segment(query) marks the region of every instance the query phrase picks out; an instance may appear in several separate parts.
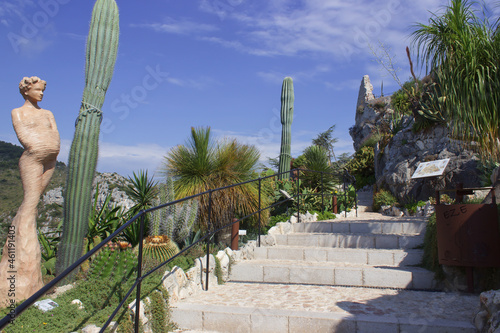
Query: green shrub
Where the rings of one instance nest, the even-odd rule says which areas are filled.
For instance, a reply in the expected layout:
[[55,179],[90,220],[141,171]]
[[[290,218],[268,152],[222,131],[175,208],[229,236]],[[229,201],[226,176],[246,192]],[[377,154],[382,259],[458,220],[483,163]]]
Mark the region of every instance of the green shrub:
[[373,199],[373,211],[379,211],[382,206],[391,206],[397,204],[397,200],[396,199],[389,191],[382,189],[380,190],[374,194]]
[[401,89],[400,89],[393,94],[391,98],[391,104],[394,110],[399,113],[407,115],[412,113],[411,112],[410,108],[411,104],[408,95]]
[[166,289],[162,287],[162,291],[154,291],[150,296],[150,304],[146,304],[146,311],[150,314],[151,322],[151,328],[154,333],[163,333],[170,332],[176,328],[170,320],[171,316],[169,307],[168,302],[168,293]]
[[405,204],[404,207],[405,208],[407,209],[409,214],[411,215],[415,215],[417,211],[417,207],[424,207],[426,204],[427,203],[423,201],[419,201],[417,202],[413,202]]
[[439,263],[438,253],[437,234],[436,214],[434,213],[429,217],[426,229],[423,247],[424,252],[423,259],[422,263],[424,268],[434,272],[437,279],[442,281],[444,278],[444,273],[442,267]]
[[369,146],[365,146],[356,151],[353,157],[346,166],[349,171],[356,179],[356,188],[361,188],[367,185],[371,185],[375,183],[376,179],[375,180],[374,153],[374,148]]
[[492,160],[480,160],[478,163],[478,169],[480,173],[480,178],[482,186],[490,186],[492,185],[491,180],[491,175],[494,169],[500,166],[500,162],[490,159]]
[[335,219],[336,217],[332,212],[328,211],[323,211],[325,212],[317,212],[318,216],[318,221],[328,220]]

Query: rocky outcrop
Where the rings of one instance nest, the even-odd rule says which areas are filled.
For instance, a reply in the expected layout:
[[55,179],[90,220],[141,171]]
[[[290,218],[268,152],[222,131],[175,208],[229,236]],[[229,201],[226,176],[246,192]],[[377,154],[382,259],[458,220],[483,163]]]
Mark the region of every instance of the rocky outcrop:
[[[94,197],[97,186],[99,189],[99,194],[98,201],[103,202],[108,194],[112,195],[111,203],[115,205],[123,207],[126,211],[135,204],[126,194],[123,190],[130,182],[125,178],[116,173],[97,173],[94,179],[92,195]],[[43,205],[57,204],[62,206],[64,202],[63,193],[63,187],[58,187],[46,192],[43,197]]]
[[[443,127],[435,127],[427,131],[419,133],[414,133],[410,126],[395,134],[391,141],[382,149],[375,147],[375,157],[377,186],[389,188],[394,195],[400,200],[407,198],[414,200],[428,200],[430,196],[434,196],[437,189],[451,189],[456,188],[460,182],[466,187],[478,187],[481,183],[479,176],[477,156],[471,151],[467,149],[458,141],[451,139],[448,129]],[[435,160],[450,159],[447,168],[442,176],[419,179],[410,179],[420,163]]]
[[349,129],[350,134],[353,139],[354,145],[354,149],[358,150],[361,146],[376,130],[376,125],[382,115],[376,108],[374,108],[373,102],[375,98],[373,94],[373,87],[369,80],[369,76],[365,75],[362,80],[358,96],[358,99],[356,109],[356,122],[354,126]]
[[[376,186],[388,189],[400,201],[428,200],[430,196],[434,195],[436,189],[455,189],[459,183],[463,183],[465,187],[477,187],[481,185],[478,168],[478,159],[472,151],[465,148],[462,143],[452,138],[449,131],[446,127],[436,127],[416,133],[411,129],[414,121],[412,116],[404,116],[397,124],[398,131],[394,130],[395,127],[390,128],[393,136],[384,147],[380,142],[375,144],[375,174],[377,181]],[[372,88],[368,76],[364,75],[361,85],[356,112],[356,123],[350,130],[354,148],[358,150],[379,132],[385,130],[393,117],[394,112],[390,107],[390,96],[378,98],[373,97]],[[443,176],[419,179],[410,179],[420,163],[435,160],[450,158],[450,161]]]

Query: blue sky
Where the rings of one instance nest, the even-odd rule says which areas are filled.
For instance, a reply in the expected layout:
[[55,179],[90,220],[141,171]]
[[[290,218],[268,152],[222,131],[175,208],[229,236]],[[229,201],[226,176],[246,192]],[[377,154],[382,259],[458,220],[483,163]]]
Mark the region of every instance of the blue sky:
[[[217,137],[234,137],[242,142],[255,145],[260,149],[262,162],[279,154],[281,127],[279,116],[281,84],[285,76],[294,78],[295,110],[292,126],[292,156],[298,156],[317,134],[336,124],[334,135],[339,138],[334,153],[354,152],[348,130],[354,123],[357,97],[362,75],[369,74],[377,96],[383,80],[385,95],[399,88],[375,60],[369,45],[376,47],[379,41],[389,48],[403,81],[409,76],[405,51],[414,22],[424,22],[446,2],[441,0],[402,1],[398,0],[370,1],[305,0],[301,1],[273,0],[153,0],[143,1],[117,0],[120,13],[120,36],[119,51],[114,73],[103,108],[104,118],[101,128],[98,170],[102,172],[117,172],[126,176],[140,169],[156,172],[169,148],[185,142],[189,135],[191,126],[209,126]],[[22,77],[37,75],[48,82],[45,96],[40,106],[54,112],[62,141],[62,147],[59,159],[66,163],[83,92],[85,45],[94,0],[0,0],[1,102],[0,140],[18,143],[11,124],[10,111],[24,102],[18,91],[18,84]]]

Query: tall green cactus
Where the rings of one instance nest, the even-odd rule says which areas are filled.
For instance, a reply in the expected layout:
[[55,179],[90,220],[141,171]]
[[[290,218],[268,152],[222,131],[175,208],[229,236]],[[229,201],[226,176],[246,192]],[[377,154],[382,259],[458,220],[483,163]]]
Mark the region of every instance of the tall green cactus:
[[69,156],[69,166],[66,188],[65,192],[63,234],[58,252],[57,269],[58,274],[75,262],[82,255],[83,243],[87,228],[91,205],[91,190],[97,162],[98,150],[98,142],[102,113],[101,108],[104,102],[105,95],[112,77],[117,54],[119,33],[119,24],[118,9],[115,0],[97,0],[93,9],[86,49],[85,86],[80,110],[75,125],[76,129]]
[[[281,146],[279,160],[279,166],[278,173],[289,171],[291,162],[291,126],[293,119],[294,97],[293,82],[291,77],[286,77],[283,81],[281,96],[281,119],[282,127]],[[289,173],[279,175],[279,179],[289,179]]]

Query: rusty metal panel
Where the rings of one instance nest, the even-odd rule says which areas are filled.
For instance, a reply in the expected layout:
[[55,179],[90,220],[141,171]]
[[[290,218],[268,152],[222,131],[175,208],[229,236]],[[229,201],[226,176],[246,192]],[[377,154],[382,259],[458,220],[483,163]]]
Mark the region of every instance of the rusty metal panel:
[[498,214],[496,205],[486,204],[457,204],[455,205],[436,205],[438,251],[439,263],[447,265],[460,266],[483,267],[500,267],[500,235],[498,223]]

